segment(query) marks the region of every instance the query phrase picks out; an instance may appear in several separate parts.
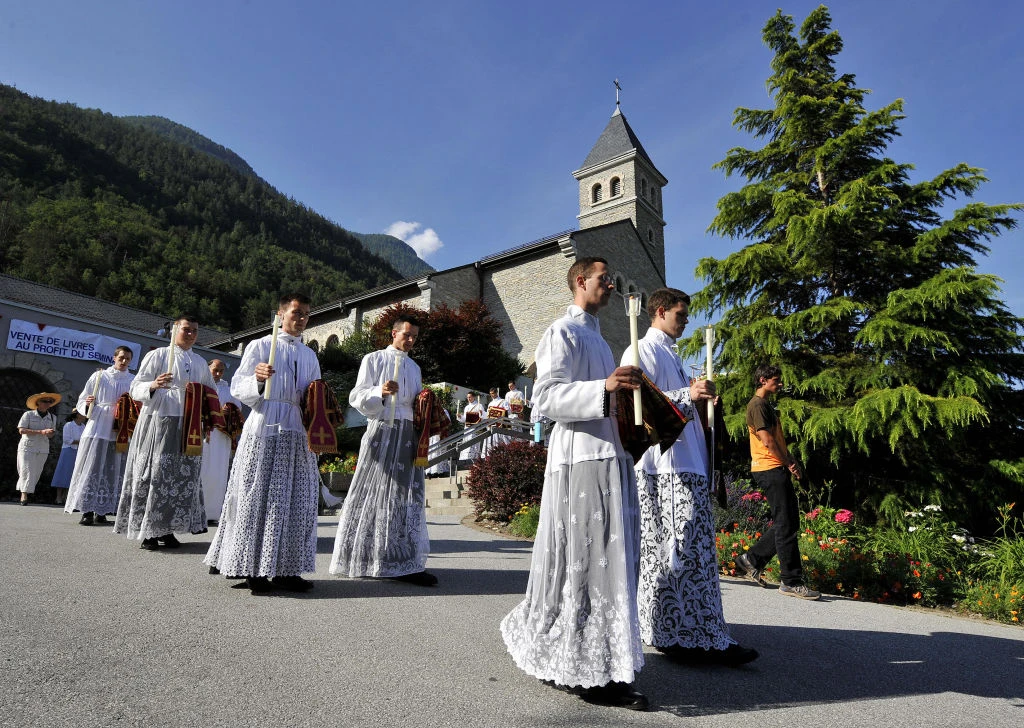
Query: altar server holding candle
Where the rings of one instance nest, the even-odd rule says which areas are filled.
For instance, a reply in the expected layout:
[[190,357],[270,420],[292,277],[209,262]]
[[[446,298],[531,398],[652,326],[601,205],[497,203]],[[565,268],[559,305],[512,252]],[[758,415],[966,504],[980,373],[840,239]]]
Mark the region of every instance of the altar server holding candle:
[[425,512],[424,472],[414,465],[417,435],[413,426],[413,405],[422,388],[420,368],[409,356],[419,334],[419,327],[412,321],[400,317],[392,325],[392,344],[385,349],[368,354],[362,360],[355,386],[349,396],[349,403],[368,418],[368,426],[361,443],[355,474],[341,511],[330,568],[331,573],[352,577],[379,577],[396,579],[421,586],[433,586],[438,579],[425,570],[429,549]]
[[306,413],[312,413],[322,405],[311,402],[323,386],[309,387],[322,378],[317,356],[300,338],[309,320],[310,298],[298,293],[280,297],[277,319],[280,329],[248,344],[231,382],[231,394],[252,409],[245,422],[231,469],[217,531],[205,560],[211,571],[229,577],[244,577],[253,595],[276,590],[304,592],[315,585],[301,575],[315,571],[319,477],[316,452],[318,440],[312,416],[308,433],[303,418],[303,396],[307,394]]
[[525,598],[501,621],[501,632],[512,659],[524,672],[595,703],[645,710],[648,700],[631,686],[644,661],[636,613],[636,580],[638,537],[638,505],[632,458],[623,450],[614,413],[615,391],[639,387],[640,370],[631,366],[616,367],[611,351],[601,335],[598,314],[615,289],[604,259],[579,258],[569,269],[568,282],[574,301],[564,316],[553,323],[542,337],[535,354],[537,373],[533,399],[535,409],[554,422],[549,441],[540,515]]
[[134,376],[128,369],[133,357],[133,351],[124,345],[115,349],[112,367],[92,373],[77,402],[77,411],[89,411],[88,420],[82,436],[64,509],[66,513],[81,512],[80,525],[106,524],[106,515],[116,513],[124,474],[125,454],[117,451],[114,417],[117,400],[130,389]]
[[[689,296],[676,288],[659,288],[649,295],[647,310],[652,324],[637,346],[642,370],[689,420],[674,444],[663,452],[657,444],[645,452],[635,465],[641,516],[640,566],[638,592],[640,630],[643,641],[675,659],[687,663],[711,663],[735,666],[757,658],[757,651],[739,646],[731,637],[723,614],[704,431],[693,407],[699,401],[712,402],[716,390],[710,379],[689,381],[674,345],[688,322]],[[622,363],[632,362],[637,353],[632,347],[622,354]]]
[[192,350],[198,331],[198,320],[192,316],[181,316],[174,323],[171,345],[150,351],[144,356],[129,390],[131,398],[142,403],[136,427],[128,451],[114,531],[131,539],[140,539],[142,549],[176,548],[180,545],[175,533],[202,533],[208,529],[200,481],[201,455],[186,454],[183,450],[183,435],[201,438],[201,431],[191,432],[191,425],[202,428],[194,419],[186,418],[186,393],[190,382],[213,388],[214,383],[206,361]]

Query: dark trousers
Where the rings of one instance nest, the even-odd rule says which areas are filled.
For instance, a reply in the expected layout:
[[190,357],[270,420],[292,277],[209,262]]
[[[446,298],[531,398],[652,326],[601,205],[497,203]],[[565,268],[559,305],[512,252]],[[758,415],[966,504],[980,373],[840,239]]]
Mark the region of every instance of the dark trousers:
[[797,500],[790,478],[789,472],[784,466],[772,470],[751,473],[754,484],[766,497],[770,508],[773,524],[754,545],[748,552],[757,568],[761,569],[777,554],[781,569],[781,582],[789,587],[803,584],[801,559],[798,547],[799,513]]

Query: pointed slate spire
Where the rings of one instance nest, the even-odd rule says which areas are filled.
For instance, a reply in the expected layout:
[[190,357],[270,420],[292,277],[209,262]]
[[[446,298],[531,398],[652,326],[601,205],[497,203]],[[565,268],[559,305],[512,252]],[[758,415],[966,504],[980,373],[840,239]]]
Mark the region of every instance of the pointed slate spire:
[[615,111],[601,135],[580,167],[581,170],[620,156],[635,150],[652,168],[657,169],[617,105]]

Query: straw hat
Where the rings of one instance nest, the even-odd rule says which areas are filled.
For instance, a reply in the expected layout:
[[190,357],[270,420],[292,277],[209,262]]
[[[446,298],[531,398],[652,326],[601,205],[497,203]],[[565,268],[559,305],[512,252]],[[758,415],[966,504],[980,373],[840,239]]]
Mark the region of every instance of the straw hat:
[[31,395],[26,401],[26,407],[29,409],[36,409],[39,399],[53,399],[52,407],[60,403],[62,399],[62,395],[58,393],[46,392]]

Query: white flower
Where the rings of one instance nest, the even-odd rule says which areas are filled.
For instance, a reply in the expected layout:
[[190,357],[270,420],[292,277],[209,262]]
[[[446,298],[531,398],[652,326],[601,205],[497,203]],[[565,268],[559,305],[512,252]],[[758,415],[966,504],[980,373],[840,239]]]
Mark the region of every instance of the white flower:
[[909,511],[904,514],[907,517],[923,517],[924,513],[917,511]]
[[938,505],[931,504],[924,507],[924,510],[927,511],[941,512],[942,508]]
[[908,532],[913,532],[917,530],[917,527],[915,526],[911,526],[908,528]]
[[962,543],[966,541],[966,537],[962,535],[958,534],[952,534],[952,538],[956,541]]

